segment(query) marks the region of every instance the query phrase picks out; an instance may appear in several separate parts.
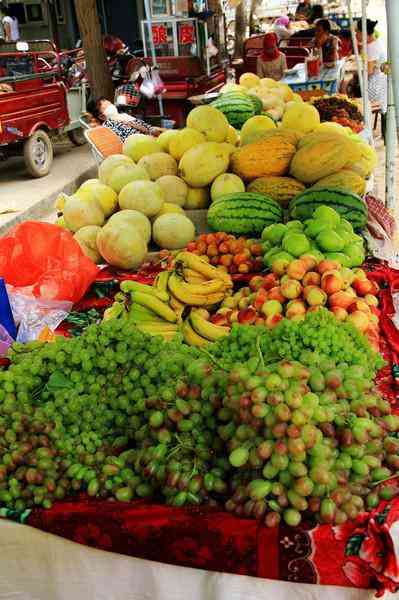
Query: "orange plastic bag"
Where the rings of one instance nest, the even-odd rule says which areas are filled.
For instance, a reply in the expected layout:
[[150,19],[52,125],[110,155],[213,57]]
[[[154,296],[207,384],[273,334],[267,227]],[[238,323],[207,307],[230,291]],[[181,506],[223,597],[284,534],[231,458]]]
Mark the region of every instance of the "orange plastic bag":
[[32,221],[28,221],[16,226],[5,236],[0,239],[0,277],[4,278],[6,283],[18,288],[25,288],[35,296],[51,300],[61,300],[70,301],[74,303],[80,300],[96,277],[99,269],[83,252],[71,233],[56,225]]

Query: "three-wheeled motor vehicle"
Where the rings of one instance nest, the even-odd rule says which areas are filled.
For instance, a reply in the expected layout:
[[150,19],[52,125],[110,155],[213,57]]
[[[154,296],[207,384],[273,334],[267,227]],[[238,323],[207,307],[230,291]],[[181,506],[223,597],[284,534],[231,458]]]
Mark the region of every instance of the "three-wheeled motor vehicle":
[[34,177],[42,177],[50,171],[53,159],[53,136],[66,133],[77,146],[85,143],[80,121],[81,114],[86,111],[87,85],[81,82],[71,88],[62,68],[64,58],[67,53],[59,52],[54,44],[47,40],[0,44],[0,159],[6,159],[11,156],[23,155],[28,172]]

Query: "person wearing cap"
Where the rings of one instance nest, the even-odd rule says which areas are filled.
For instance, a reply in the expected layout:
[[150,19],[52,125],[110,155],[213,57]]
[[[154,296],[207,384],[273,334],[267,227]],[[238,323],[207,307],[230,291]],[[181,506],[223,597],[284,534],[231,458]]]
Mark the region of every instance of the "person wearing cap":
[[274,22],[273,26],[273,30],[277,37],[279,41],[285,40],[289,39],[291,35],[290,24],[290,20],[288,16],[281,16]]

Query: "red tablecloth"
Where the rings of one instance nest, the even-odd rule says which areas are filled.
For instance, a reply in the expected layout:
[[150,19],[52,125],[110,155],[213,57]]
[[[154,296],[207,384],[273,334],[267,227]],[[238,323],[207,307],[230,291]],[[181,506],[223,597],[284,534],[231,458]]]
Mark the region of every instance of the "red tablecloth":
[[[356,521],[337,527],[308,525],[297,528],[290,528],[283,524],[274,529],[269,529],[255,521],[239,518],[215,509],[199,508],[175,508],[142,502],[126,504],[83,498],[68,502],[59,502],[50,510],[33,509],[26,522],[30,525],[89,546],[133,556],[180,565],[287,581],[366,588],[374,587],[381,595],[385,589],[395,591],[399,583],[399,556],[395,556],[395,545],[399,547],[399,510],[399,498],[381,504],[376,511],[360,516]],[[370,264],[368,268],[371,277],[381,284],[381,350],[389,364],[378,374],[377,383],[385,396],[396,406],[398,399],[398,390],[393,371],[399,360],[399,335],[390,318],[393,313],[391,292],[399,288],[399,273],[379,264]],[[88,297],[78,306],[80,310],[96,306],[93,298]],[[97,302],[108,304],[110,299],[105,298]]]

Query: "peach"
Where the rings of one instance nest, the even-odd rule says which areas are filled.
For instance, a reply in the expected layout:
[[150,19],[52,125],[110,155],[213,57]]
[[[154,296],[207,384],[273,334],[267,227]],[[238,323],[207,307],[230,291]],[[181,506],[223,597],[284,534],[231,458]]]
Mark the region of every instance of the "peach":
[[368,328],[370,323],[369,318],[367,314],[361,311],[355,311],[349,315],[348,318],[348,322],[352,323],[356,328],[362,332],[365,332]]
[[240,299],[238,303],[238,307],[241,311],[242,310],[248,307],[250,303],[249,298],[245,297],[244,297]]
[[261,308],[268,298],[268,295],[266,291],[262,287],[257,293],[252,303],[255,309],[260,310]]
[[307,302],[311,306],[322,306],[326,304],[327,300],[327,294],[323,290],[316,286],[307,286],[304,290],[304,296]]
[[[230,313],[231,311],[231,309],[227,307],[220,307],[217,312],[217,314],[226,315]],[[203,311],[205,309],[198,309],[197,312],[201,311],[199,310]],[[204,317],[209,319],[209,314],[208,312],[208,317],[205,317],[205,315],[203,315]]]
[[239,311],[237,319],[240,324],[253,324],[258,316],[257,313],[254,308],[250,307],[244,309]]
[[347,292],[347,290],[342,290],[335,293],[329,296],[328,300],[330,307],[338,307],[346,309],[351,305],[354,300],[352,295]]
[[256,292],[262,287],[264,280],[265,279],[261,276],[259,275],[251,278],[250,282],[249,280],[249,285],[250,289],[254,292]]
[[308,271],[303,278],[302,283],[304,287],[311,285],[319,286],[321,281],[321,277],[320,274],[314,271]]
[[306,307],[303,301],[301,300],[292,300],[287,304],[286,311],[285,313],[286,317],[291,319],[295,316],[300,315],[305,315],[306,313]]
[[332,270],[338,270],[341,268],[341,264],[337,261],[335,260],[323,259],[318,265],[317,269],[320,274],[322,274],[327,271]]
[[375,281],[371,281],[372,286],[373,288],[371,293],[376,296],[379,294],[380,290],[380,286]]
[[377,307],[379,305],[379,301],[377,297],[374,295],[370,293],[365,295],[364,299],[370,307],[371,306]]
[[287,275],[292,279],[301,281],[305,275],[308,269],[306,261],[301,259],[296,259],[291,262],[288,267],[287,271]]
[[306,270],[308,271],[312,270],[316,267],[317,263],[315,257],[310,254],[305,254],[301,256],[300,259],[305,262],[306,266]]
[[345,291],[349,294],[354,298],[357,298],[357,295],[355,291],[352,287],[353,286],[348,286]]
[[233,310],[229,316],[229,322],[230,324],[234,323],[238,321],[238,315],[239,311],[237,310]]
[[250,295],[252,291],[249,287],[245,287],[241,288],[240,292],[242,296],[242,297],[246,297],[250,296]]
[[265,319],[261,317],[257,317],[254,323],[254,325],[260,326],[264,326],[265,324]]
[[233,296],[227,297],[223,302],[223,306],[227,308],[231,309],[235,308],[238,304],[238,297],[237,299],[235,295]]
[[373,306],[371,306],[370,309],[372,314],[380,318],[381,312],[377,307]]
[[306,315],[304,314],[297,314],[290,317],[289,317],[291,321],[297,322],[304,321]]
[[282,294],[280,286],[276,286],[269,290],[268,295],[268,299],[271,300],[276,300],[282,303],[285,301],[285,296]]
[[294,279],[288,279],[281,284],[281,292],[285,298],[289,299],[293,299],[297,298],[301,295],[302,289],[300,282]]
[[352,284],[354,277],[354,275],[351,269],[347,267],[342,267],[340,271],[342,278],[344,282],[344,288],[345,288]]
[[275,300],[267,300],[269,301],[265,302],[261,310],[262,313],[267,317],[268,317],[275,314],[281,314],[283,311],[283,307],[281,303],[279,301]]
[[359,279],[367,279],[367,276],[364,270],[360,268],[354,268],[353,271],[354,276]]
[[376,315],[372,313],[369,318],[371,323],[378,325],[379,325],[379,317]]
[[276,286],[279,285],[279,280],[278,276],[274,273],[270,273],[263,278],[263,282],[261,288],[267,290],[267,291]]
[[275,314],[268,316],[266,320],[266,327],[268,328],[272,328],[276,326],[283,318],[284,317],[280,314]]
[[307,310],[308,314],[310,312],[316,312],[323,308],[321,305],[317,305],[313,306],[310,306]]
[[373,289],[373,287],[372,282],[367,279],[365,279],[355,278],[352,283],[353,288],[359,296],[363,297],[367,295],[372,293]]
[[330,309],[331,311],[339,321],[344,321],[346,320],[348,316],[348,311],[343,308],[339,306],[334,306]]
[[342,290],[344,286],[343,280],[339,272],[332,272],[322,276],[321,284],[321,288],[329,295],[331,295]]
[[370,313],[370,309],[369,305],[363,300],[359,299],[354,301],[353,301],[348,308],[348,312],[351,313],[358,311],[368,313]]
[[280,258],[275,260],[272,265],[272,272],[276,275],[280,275],[280,276],[286,273],[290,262],[289,260],[284,258]]

